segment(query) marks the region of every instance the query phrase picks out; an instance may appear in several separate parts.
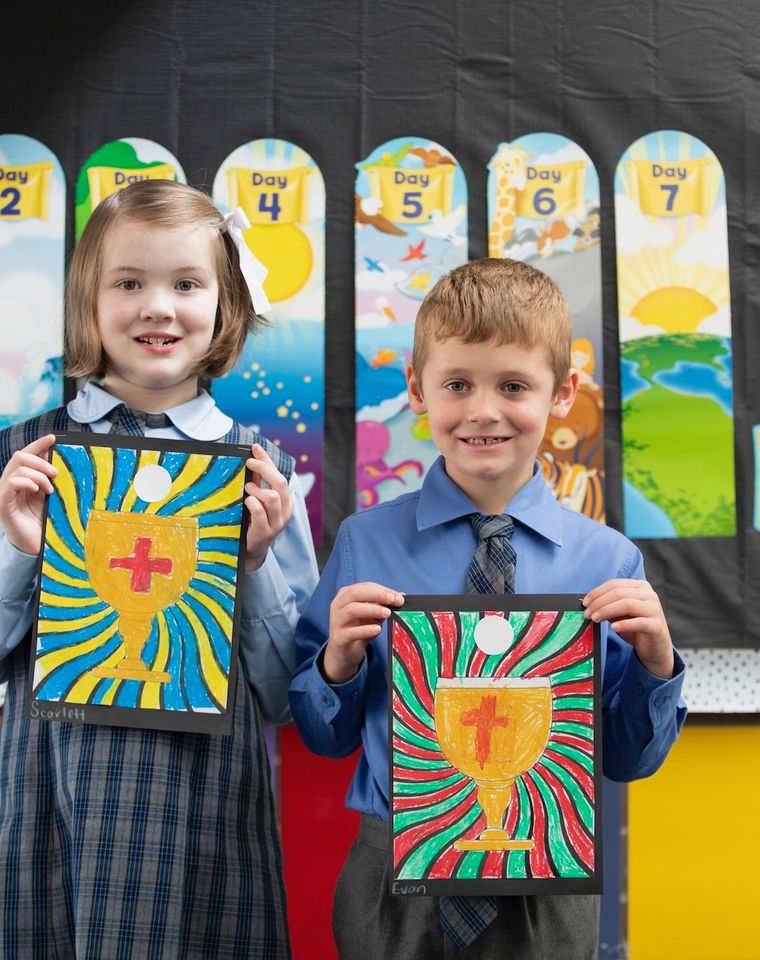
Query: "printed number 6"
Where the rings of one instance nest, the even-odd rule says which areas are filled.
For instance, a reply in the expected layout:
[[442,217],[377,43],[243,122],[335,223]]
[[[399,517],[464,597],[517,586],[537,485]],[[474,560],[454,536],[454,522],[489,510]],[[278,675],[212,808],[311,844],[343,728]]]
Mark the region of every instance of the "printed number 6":
[[421,215],[423,208],[422,203],[417,198],[422,196],[422,191],[408,191],[404,193],[403,202],[403,207],[409,208],[409,212],[405,208],[401,213],[406,218],[416,218]]
[[534,208],[537,213],[543,216],[551,215],[556,210],[557,204],[553,197],[553,187],[546,187],[537,190],[534,196],[533,201]]
[[0,209],[0,216],[19,216],[21,211],[18,205],[20,200],[20,190],[9,187],[0,192],[0,198],[10,198],[5,206]]

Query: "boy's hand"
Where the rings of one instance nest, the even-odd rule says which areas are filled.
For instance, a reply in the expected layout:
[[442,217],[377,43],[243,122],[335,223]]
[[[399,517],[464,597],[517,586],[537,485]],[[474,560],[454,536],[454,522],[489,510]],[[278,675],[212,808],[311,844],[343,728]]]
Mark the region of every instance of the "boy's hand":
[[585,607],[585,616],[596,622],[608,620],[615,632],[634,647],[639,660],[650,673],[662,679],[669,679],[673,676],[674,664],[673,646],[663,611],[658,596],[650,584],[642,580],[614,579],[606,582],[588,593],[582,600]]
[[399,607],[405,602],[402,594],[373,582],[360,582],[342,588],[335,597],[330,608],[329,637],[322,664],[322,672],[328,682],[335,684],[346,682],[356,675],[364,657],[366,645],[379,634],[385,621],[391,614],[390,606]]
[[42,518],[46,496],[53,492],[51,478],[56,477],[57,471],[46,458],[56,439],[53,433],[36,440],[12,456],[0,477],[0,522],[9,541],[19,550],[29,555],[38,555],[41,548]]
[[[270,546],[278,534],[285,528],[293,513],[293,504],[287,480],[277,469],[269,456],[260,444],[253,444],[252,449],[252,456],[245,465],[254,473],[254,479],[245,486],[245,505],[251,515],[246,540],[246,556],[245,571],[249,572],[257,569],[263,564]],[[262,487],[262,479],[268,486]]]

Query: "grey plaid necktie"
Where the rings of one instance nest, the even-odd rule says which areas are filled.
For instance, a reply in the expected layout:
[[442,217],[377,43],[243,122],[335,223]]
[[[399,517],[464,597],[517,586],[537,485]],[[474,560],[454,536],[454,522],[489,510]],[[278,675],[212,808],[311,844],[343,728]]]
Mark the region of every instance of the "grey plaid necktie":
[[[510,541],[514,528],[513,520],[507,515],[496,516],[480,514],[474,514],[469,518],[480,541],[468,569],[467,593],[490,594],[515,593],[516,555]],[[461,950],[474,941],[497,916],[496,898],[489,896],[442,896],[439,901],[439,918],[443,930],[457,946]]]
[[111,411],[107,416],[111,421],[112,425],[109,431],[110,434],[124,434],[134,436],[144,436],[145,429],[149,428],[156,429],[171,425],[171,421],[165,413],[155,414],[132,410],[125,404],[120,404]]

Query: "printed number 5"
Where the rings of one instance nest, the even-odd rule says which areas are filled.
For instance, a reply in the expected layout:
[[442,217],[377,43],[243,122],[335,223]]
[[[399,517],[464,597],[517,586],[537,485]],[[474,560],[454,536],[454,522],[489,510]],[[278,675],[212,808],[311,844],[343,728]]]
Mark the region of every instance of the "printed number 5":
[[669,194],[666,205],[666,212],[672,212],[679,185],[677,184],[661,184],[660,189],[665,191]]
[[402,215],[406,218],[416,218],[420,216],[423,208],[421,202],[417,198],[422,196],[422,191],[408,191],[404,193],[403,202],[403,208],[409,208],[402,211]]
[[4,206],[0,208],[0,216],[19,216],[21,211],[18,205],[20,200],[20,190],[9,187],[0,192],[0,198],[4,199],[9,198],[8,202]]

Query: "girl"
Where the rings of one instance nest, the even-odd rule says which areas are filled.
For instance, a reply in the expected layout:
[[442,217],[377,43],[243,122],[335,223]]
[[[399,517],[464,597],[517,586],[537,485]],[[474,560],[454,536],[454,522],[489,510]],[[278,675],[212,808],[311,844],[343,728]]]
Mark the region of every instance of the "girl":
[[[266,440],[225,416],[199,386],[199,376],[218,377],[233,366],[258,319],[228,224],[204,193],[171,181],[143,181],[109,197],[96,208],[72,258],[67,289],[67,373],[92,378],[68,405],[0,432],[0,678],[9,680],[0,744],[0,958],[144,958],[289,957],[281,863],[262,723],[288,720],[287,687],[295,660],[291,634],[317,579],[316,563],[303,500],[289,457]],[[44,501],[56,471],[45,458],[55,439],[52,429],[252,443],[249,467],[258,480],[245,486],[249,514],[240,645],[241,660],[230,737],[27,720],[29,640]]]

